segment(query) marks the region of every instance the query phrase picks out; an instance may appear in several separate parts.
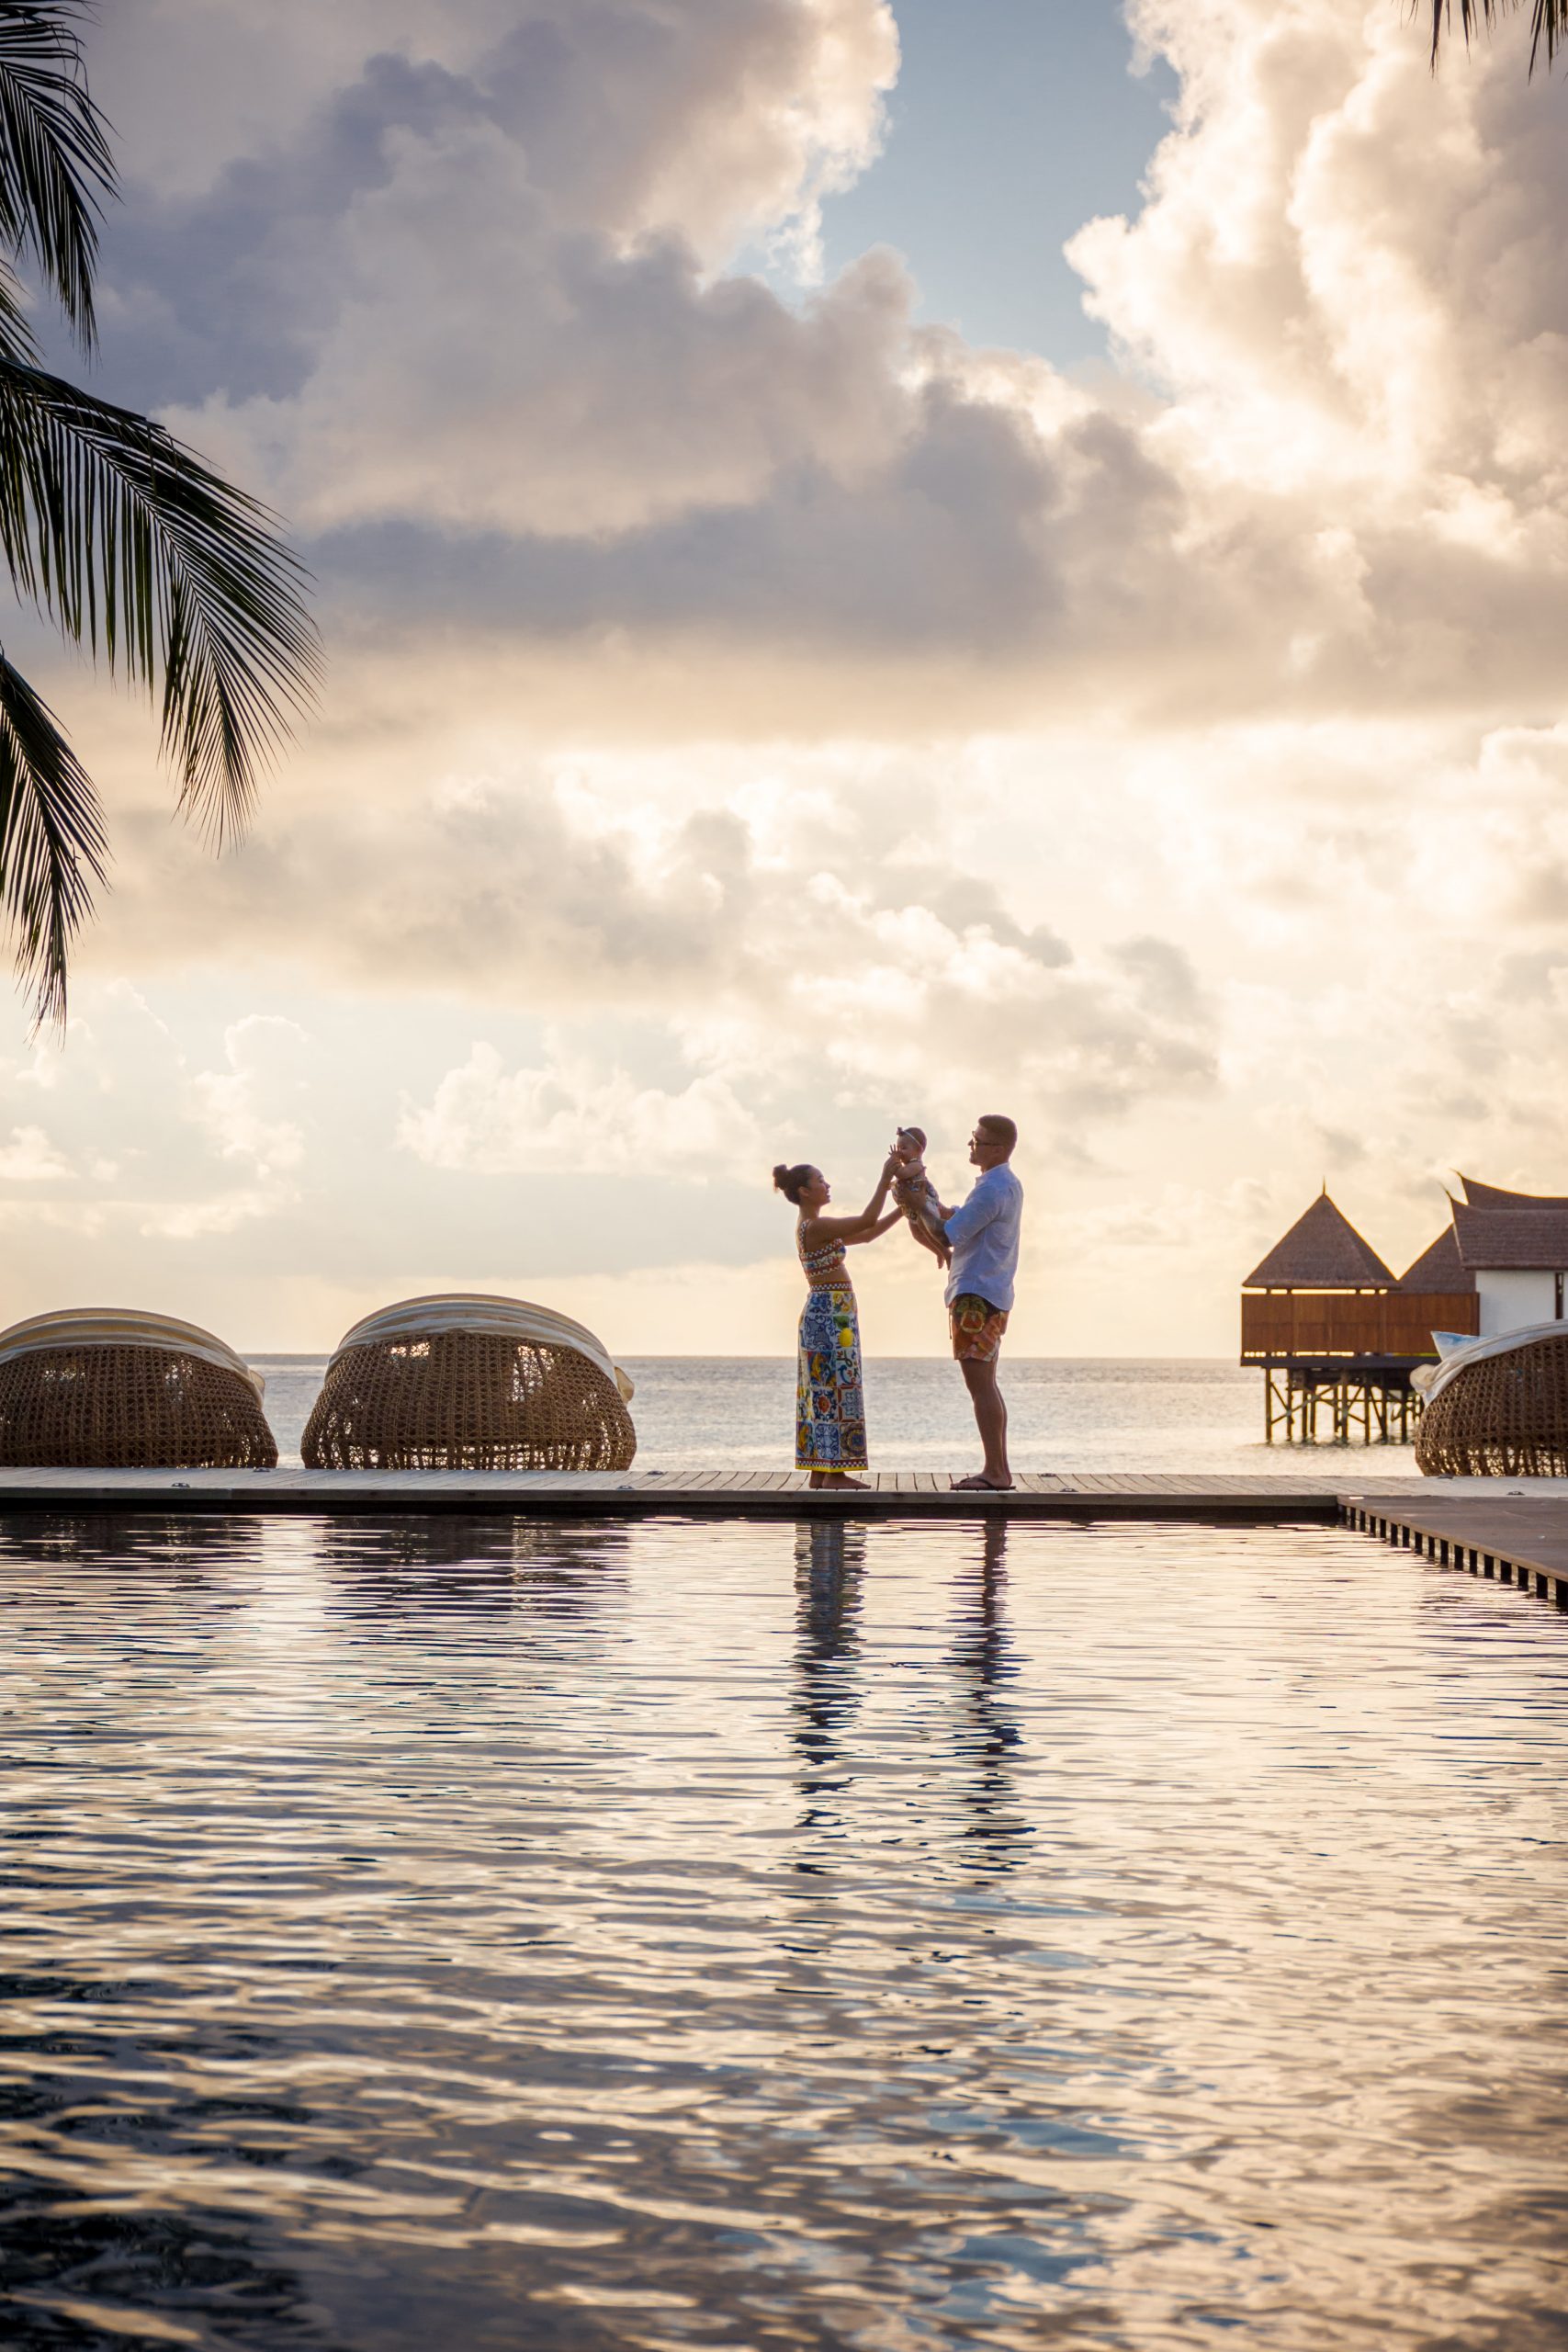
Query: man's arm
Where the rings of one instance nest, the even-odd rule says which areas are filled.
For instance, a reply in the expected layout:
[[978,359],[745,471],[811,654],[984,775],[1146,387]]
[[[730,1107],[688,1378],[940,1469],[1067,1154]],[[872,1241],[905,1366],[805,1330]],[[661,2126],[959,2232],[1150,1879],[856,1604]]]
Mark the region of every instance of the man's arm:
[[968,1242],[997,1216],[1002,1204],[997,1195],[982,1180],[958,1207],[943,1216],[943,1227],[949,1245],[957,1247]]

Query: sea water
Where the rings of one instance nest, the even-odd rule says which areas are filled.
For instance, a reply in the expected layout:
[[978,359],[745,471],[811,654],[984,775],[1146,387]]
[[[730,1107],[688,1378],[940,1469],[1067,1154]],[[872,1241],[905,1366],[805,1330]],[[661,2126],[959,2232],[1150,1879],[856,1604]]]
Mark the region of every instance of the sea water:
[[6,1899],[0,1914],[0,2342],[17,2352],[1179,2352],[1217,2344],[1298,2352],[1562,2352],[1568,2206],[1562,1986],[1568,1804],[1568,1619],[1526,1596],[1334,1530],[647,1522],[601,1526],[445,1517],[369,1521],[0,1521]]
[[[1283,1475],[1314,1463],[1323,1469],[1353,1458],[1375,1468],[1377,1479],[1416,1475],[1411,1446],[1303,1449],[1263,1442],[1263,1374],[1226,1360],[1004,1359],[1001,1377],[1010,1412],[1013,1463],[1021,1469]],[[638,1467],[665,1469],[777,1469],[794,1462],[795,1364],[794,1356],[771,1358],[631,1358]],[[973,1419],[960,1374],[951,1360],[869,1359],[865,1387],[872,1464],[877,1469],[967,1470],[980,1466]],[[259,1356],[254,1361],[267,1381],[265,1404],[285,1461],[298,1460],[299,1435],[326,1369],[321,1357]]]

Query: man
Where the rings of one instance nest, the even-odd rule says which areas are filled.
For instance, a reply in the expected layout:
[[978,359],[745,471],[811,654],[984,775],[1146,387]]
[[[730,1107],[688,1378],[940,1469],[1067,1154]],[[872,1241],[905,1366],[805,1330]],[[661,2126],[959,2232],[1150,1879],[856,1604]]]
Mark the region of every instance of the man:
[[959,1491],[1005,1491],[1013,1486],[1007,1453],[1007,1410],[997,1378],[998,1356],[1013,1300],[1021,1237],[1022,1187],[1009,1164],[1018,1136],[1015,1123],[1003,1115],[987,1114],[978,1119],[969,1143],[969,1160],[981,1171],[966,1200],[955,1210],[942,1210],[943,1231],[953,1254],[945,1295],[953,1351],[968,1389],[985,1456],[980,1473],[953,1482]]

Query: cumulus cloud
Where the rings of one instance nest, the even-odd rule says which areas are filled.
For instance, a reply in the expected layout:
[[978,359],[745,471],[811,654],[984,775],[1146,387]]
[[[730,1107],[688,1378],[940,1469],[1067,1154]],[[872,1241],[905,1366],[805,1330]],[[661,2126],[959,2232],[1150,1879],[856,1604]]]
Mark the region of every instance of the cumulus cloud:
[[678,1092],[639,1083],[622,1069],[602,1075],[564,1055],[538,1068],[507,1071],[496,1047],[479,1041],[462,1066],[445,1074],[427,1106],[406,1105],[398,1123],[398,1141],[431,1167],[493,1173],[561,1171],[642,1178],[678,1176],[701,1184],[718,1173],[753,1180],[766,1152],[753,1114],[721,1078],[697,1077]]
[[[1133,22],[1181,74],[1179,124],[1150,166],[1150,200],[1136,221],[1100,220],[1081,232],[1071,250],[1090,288],[1089,306],[1111,326],[1124,351],[1176,394],[1158,433],[1223,480],[1356,491],[1356,515],[1441,514],[1463,536],[1456,501],[1491,489],[1554,505],[1562,491],[1562,454],[1540,430],[1560,395],[1564,297],[1543,240],[1542,215],[1563,182],[1561,140],[1506,51],[1456,54],[1435,81],[1399,12],[1297,0],[1207,0],[1197,9],[1134,0]],[[1500,400],[1495,361],[1506,351],[1524,364]]]
[[[874,153],[897,42],[882,0],[482,0],[334,10],[331,39],[292,1],[276,10],[278,55],[263,67],[244,13],[177,0],[133,0],[104,33],[105,91],[152,162],[111,249],[116,364],[203,444],[277,497],[312,540],[336,637],[404,663],[407,644],[459,630],[491,650],[550,647],[580,724],[612,696],[648,704],[671,646],[687,647],[718,697],[763,662],[794,669],[795,725],[832,732],[874,695],[880,724],[896,731],[934,655],[958,724],[1091,709],[1189,726],[1264,711],[1491,709],[1554,675],[1568,555],[1558,433],[1568,341],[1548,221],[1564,169],[1550,117],[1506,55],[1457,55],[1435,84],[1407,22],[1355,0],[1137,0],[1134,29],[1181,77],[1177,125],[1154,159],[1139,217],[1088,225],[1070,250],[1144,397],[1066,385],[1043,360],[971,350],[953,335],[912,326],[902,268],[879,254],[795,305],[732,266],[739,240],[807,226],[813,200]],[[201,126],[199,171],[172,153],[168,123],[191,64],[213,85],[241,90],[253,65],[269,108],[230,94]]]
[[[558,1064],[453,1072],[447,1091],[404,1125],[404,1141],[441,1166],[558,1166],[576,1149],[594,1167],[620,1148],[598,1130],[624,1113],[649,1151],[681,1154],[682,1123],[693,1119],[726,1168],[773,1161],[742,1102],[793,1121],[792,1096],[821,1086],[889,1109],[918,1095],[964,1119],[976,1084],[1050,1120],[1114,1120],[1148,1095],[1201,1093],[1213,1082],[1216,1044],[1213,1007],[1181,944],[1150,933],[1079,954],[1030,890],[1020,913],[999,883],[964,860],[953,815],[932,783],[911,774],[890,808],[880,775],[820,793],[810,763],[790,766],[788,781],[681,811],[644,798],[634,763],[614,801],[561,775],[446,776],[369,814],[360,794],[297,823],[265,821],[258,841],[218,867],[199,867],[192,846],[152,819],[126,827],[126,869],[102,952],[149,967],[186,958],[221,938],[228,955],[304,956],[355,986],[529,1003],[547,1014],[558,1042]],[[614,1014],[637,1025],[641,1069],[671,1037],[684,1070],[672,1091],[614,1069],[572,1067],[565,1024]],[[249,1065],[197,1081],[211,1133],[257,1157],[276,1129],[254,1116]]]
[[[434,6],[418,35],[360,19],[362,52],[284,141],[231,156],[212,185],[158,204],[144,187],[141,228],[122,237],[117,336],[150,394],[253,479],[266,479],[306,529],[396,516],[566,537],[626,530],[670,513],[752,501],[791,465],[807,460],[847,480],[864,473],[900,432],[908,404],[897,381],[908,292],[891,260],[873,255],[799,315],[750,278],[710,275],[709,263],[740,233],[808,218],[816,198],[870,157],[897,49],[882,0],[575,0],[570,8],[536,0],[504,13]],[[174,11],[142,11],[142,35],[174,39]]]
[[790,219],[870,159],[882,131],[882,98],[897,74],[897,31],[887,0],[339,0],[327,18],[308,0],[274,0],[264,25],[238,0],[129,0],[94,38],[95,83],[134,148],[129,164],[140,185],[183,198],[222,198],[256,160],[303,152],[341,184],[345,139],[370,176],[386,107],[376,89],[393,88],[417,128],[446,120],[496,120],[529,153],[531,183],[547,192],[558,218],[627,240],[650,232],[679,232],[712,261],[755,228]]
[[295,1023],[278,1016],[251,1013],[227,1024],[221,1069],[192,1070],[181,1044],[142,992],[121,981],[93,991],[91,1015],[76,1014],[64,1046],[43,1044],[28,1062],[0,1060],[0,1100],[27,1084],[41,1085],[51,1096],[53,1136],[36,1124],[17,1126],[0,1151],[0,1181],[28,1186],[28,1216],[90,1238],[113,1233],[184,1238],[227,1234],[294,1206],[306,1149],[299,1055],[307,1041]]
[[262,1186],[294,1175],[304,1158],[304,1133],[297,1116],[277,1115],[276,1094],[297,1097],[301,1090],[298,1071],[299,1049],[310,1042],[298,1023],[279,1016],[254,1014],[230,1026],[224,1034],[224,1069],[198,1073],[189,1081],[192,1114],[222,1159],[249,1163]]
[[71,1172],[69,1162],[56,1150],[43,1128],[32,1125],[12,1128],[8,1142],[0,1147],[0,1182],[30,1184],[67,1177]]
[[[1135,0],[1138,37],[1175,64],[1181,96],[1135,217],[1086,226],[1072,251],[1122,372],[1069,384],[1043,360],[912,324],[905,269],[885,254],[786,299],[741,266],[760,238],[809,254],[814,203],[874,151],[897,40],[880,0],[346,0],[324,13],[298,0],[125,0],[101,28],[99,81],[133,169],[133,201],[111,226],[106,356],[117,389],[152,402],[293,512],[318,574],[333,650],[330,705],[237,858],[206,866],[148,802],[143,742],[105,721],[120,882],[84,968],[157,974],[233,966],[351,998],[387,1041],[391,1077],[360,1102],[361,1125],[425,1205],[597,1170],[633,1219],[644,1196],[604,1155],[673,1170],[690,1131],[738,1195],[750,1163],[846,1137],[869,1155],[890,1111],[961,1136],[980,1101],[1017,1110],[1085,1200],[1060,1228],[1088,1262],[1214,1268],[1338,1167],[1424,1243],[1438,1170],[1466,1151],[1497,1179],[1563,1187],[1558,1069],[1568,874],[1558,683],[1568,550],[1560,432],[1568,319],[1551,230],[1564,172],[1559,118],[1508,51],[1453,52],[1437,82],[1402,12],[1353,0]],[[154,1053],[191,1165],[176,1179],[100,1059],[120,1201],[204,1232],[282,1233],[329,1154],[330,1114],[273,1033]],[[49,1214],[88,1214],[92,1120],[52,1085],[46,1134],[77,1173],[27,1184]],[[440,1042],[407,1070],[392,999],[443,1008]],[[737,1209],[729,1253],[771,1247]]]

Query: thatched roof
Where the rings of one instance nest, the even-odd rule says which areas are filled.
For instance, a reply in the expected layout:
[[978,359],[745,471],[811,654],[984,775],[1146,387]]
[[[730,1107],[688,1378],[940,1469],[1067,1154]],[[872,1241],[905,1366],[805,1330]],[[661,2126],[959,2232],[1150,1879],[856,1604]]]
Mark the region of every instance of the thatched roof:
[[1475,1289],[1474,1275],[1465,1265],[1451,1221],[1400,1278],[1398,1288],[1404,1293],[1465,1293]]
[[1298,1289],[1394,1288],[1396,1277],[1344,1216],[1325,1190],[1246,1279],[1243,1288],[1275,1287]]
[[1499,1211],[1568,1210],[1568,1196],[1543,1196],[1513,1192],[1483,1183],[1461,1175],[1459,1180],[1463,1189],[1466,1204],[1476,1208]]
[[1548,1201],[1529,1205],[1500,1208],[1454,1202],[1452,1211],[1454,1230],[1462,1262],[1470,1270],[1568,1271],[1568,1202]]

